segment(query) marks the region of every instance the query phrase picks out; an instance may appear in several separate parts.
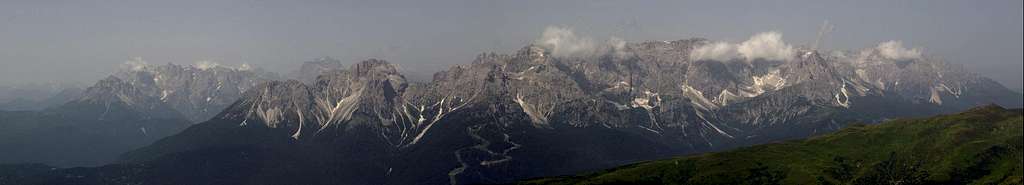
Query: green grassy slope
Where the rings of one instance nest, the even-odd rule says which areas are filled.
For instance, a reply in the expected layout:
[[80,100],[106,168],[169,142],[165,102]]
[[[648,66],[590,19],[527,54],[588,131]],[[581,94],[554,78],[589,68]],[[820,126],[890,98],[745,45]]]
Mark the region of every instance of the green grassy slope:
[[1022,184],[1022,118],[1020,110],[1008,110],[995,106],[983,106],[961,113],[928,118],[895,120],[876,125],[856,125],[834,133],[806,139],[749,147],[731,151],[640,163],[580,176],[545,178],[526,181],[521,184]]

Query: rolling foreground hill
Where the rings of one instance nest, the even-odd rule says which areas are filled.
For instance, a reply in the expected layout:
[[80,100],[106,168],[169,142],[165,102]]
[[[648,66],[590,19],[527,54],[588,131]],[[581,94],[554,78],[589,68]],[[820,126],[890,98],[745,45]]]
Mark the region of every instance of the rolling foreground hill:
[[920,119],[899,119],[876,125],[859,125],[846,128],[834,133],[806,139],[754,146],[730,151],[639,163],[580,176],[547,178],[525,181],[520,184],[1022,184],[1022,164],[1022,115],[1020,109],[1007,110],[997,106],[984,106],[960,113]]

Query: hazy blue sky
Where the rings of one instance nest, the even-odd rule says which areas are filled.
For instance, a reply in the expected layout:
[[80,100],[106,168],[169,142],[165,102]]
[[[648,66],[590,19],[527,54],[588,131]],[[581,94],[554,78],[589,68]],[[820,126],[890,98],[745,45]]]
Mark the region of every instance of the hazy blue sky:
[[191,64],[202,59],[232,65],[246,63],[276,71],[288,71],[300,62],[324,56],[335,57],[349,63],[371,57],[381,58],[400,64],[403,69],[421,75],[447,68],[450,64],[467,63],[477,54],[488,51],[509,53],[536,39],[546,26],[555,25],[573,27],[577,33],[599,39],[615,36],[631,41],[654,40],[672,40],[696,37],[740,42],[756,32],[779,31],[790,44],[803,44],[813,40],[817,27],[826,19],[837,26],[825,47],[831,49],[853,49],[871,47],[886,40],[903,40],[905,45],[922,48],[926,55],[938,56],[1014,88],[1022,87],[1022,0],[950,1],[759,1],[480,1],[476,0],[458,1],[238,1],[182,0],[171,1],[3,0],[0,4],[0,84],[72,80],[90,83],[110,73],[129,58],[140,57],[152,64],[172,63]]

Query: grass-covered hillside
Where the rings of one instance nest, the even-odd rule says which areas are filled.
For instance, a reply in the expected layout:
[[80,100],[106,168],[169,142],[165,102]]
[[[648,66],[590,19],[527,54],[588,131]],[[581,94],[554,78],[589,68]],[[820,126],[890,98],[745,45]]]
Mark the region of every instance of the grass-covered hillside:
[[983,106],[962,113],[919,119],[907,119],[895,120],[876,125],[856,125],[834,133],[806,139],[749,147],[731,151],[640,163],[579,176],[545,178],[526,181],[521,184],[873,184],[1022,184],[1022,121],[1021,109],[1007,110],[997,106]]

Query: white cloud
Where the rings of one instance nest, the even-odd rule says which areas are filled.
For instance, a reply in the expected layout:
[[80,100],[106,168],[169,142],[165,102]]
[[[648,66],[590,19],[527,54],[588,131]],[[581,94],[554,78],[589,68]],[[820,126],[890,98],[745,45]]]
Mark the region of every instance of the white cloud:
[[143,70],[148,66],[149,66],[148,62],[147,62],[140,57],[133,57],[121,65],[121,68],[126,69],[133,71],[138,71]]
[[775,32],[763,32],[753,36],[748,40],[742,43],[737,46],[737,51],[748,60],[760,59],[771,60],[778,60],[783,61],[788,60],[793,56],[794,52],[793,47],[785,43],[782,39],[782,34]]
[[201,70],[205,70],[221,66],[219,63],[206,60],[200,60],[202,61],[197,61],[193,66]]
[[216,68],[223,68],[241,71],[246,71],[254,69],[254,67],[247,63],[244,63],[237,67],[230,66],[228,65],[224,65],[217,62],[206,60],[201,60],[194,63],[193,66],[194,67],[201,70],[206,70]]
[[594,51],[595,47],[593,41],[589,38],[576,35],[571,28],[554,26],[549,26],[544,31],[539,39],[535,43],[551,52],[552,55],[559,56],[568,56],[580,54],[588,54]]
[[914,48],[912,49],[904,48],[902,42],[903,41],[891,40],[886,42],[881,43],[875,48],[879,53],[883,57],[888,59],[897,60],[917,59],[922,57],[920,49]]
[[791,46],[785,43],[782,39],[782,34],[775,32],[765,32],[754,35],[744,42],[737,44],[733,44],[725,42],[716,42],[707,44],[694,48],[691,52],[691,60],[705,60],[728,61],[734,59],[745,59],[749,61],[757,59],[785,61],[791,59],[794,53],[795,49]]
[[616,57],[623,57],[627,55],[628,55],[628,51],[626,49],[626,44],[627,44],[625,40],[617,37],[612,37],[608,40],[607,44],[614,53]]
[[252,66],[247,63],[244,63],[239,67],[236,69],[242,71],[247,71],[252,69]]
[[736,47],[732,44],[725,42],[714,42],[697,47],[693,49],[690,55],[690,58],[695,61],[700,60],[728,61],[739,57],[739,53],[737,52]]

